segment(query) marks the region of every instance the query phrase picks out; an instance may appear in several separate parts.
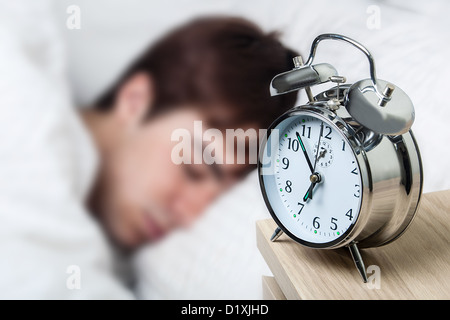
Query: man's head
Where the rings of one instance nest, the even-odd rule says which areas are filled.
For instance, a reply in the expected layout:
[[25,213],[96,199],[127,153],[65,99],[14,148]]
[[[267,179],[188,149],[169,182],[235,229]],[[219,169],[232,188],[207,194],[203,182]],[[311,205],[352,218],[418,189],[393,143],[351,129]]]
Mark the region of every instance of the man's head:
[[135,247],[145,242],[158,239],[173,229],[190,224],[217,195],[254,167],[248,164],[175,164],[170,157],[175,144],[170,137],[176,129],[186,129],[194,137],[194,120],[202,121],[202,129],[216,128],[225,133],[225,129],[267,128],[271,121],[295,103],[296,93],[275,97],[269,96],[269,84],[274,75],[290,69],[295,52],[284,47],[273,34],[266,34],[255,25],[243,19],[215,17],[198,19],[173,31],[148,49],[126,71],[116,84],[97,101],[91,127],[97,138],[101,155],[101,166],[96,186],[91,196],[91,205],[113,239],[122,246]]

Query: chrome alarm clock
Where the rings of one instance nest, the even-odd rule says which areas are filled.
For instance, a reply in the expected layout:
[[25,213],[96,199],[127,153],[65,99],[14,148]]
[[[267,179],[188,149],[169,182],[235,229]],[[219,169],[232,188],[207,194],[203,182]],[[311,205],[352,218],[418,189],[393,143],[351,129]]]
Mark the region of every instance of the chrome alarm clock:
[[[308,59],[304,65],[301,56],[294,58],[294,68],[273,78],[270,89],[271,95],[277,95],[305,88],[309,100],[307,104],[290,109],[272,123],[262,144],[258,161],[259,180],[263,196],[268,209],[278,226],[270,240],[275,241],[283,232],[300,244],[314,249],[330,249],[348,247],[357,268],[366,283],[367,277],[365,267],[359,249],[385,245],[397,239],[409,226],[418,208],[422,192],[423,178],[421,159],[417,143],[410,129],[415,117],[413,104],[408,96],[396,85],[376,78],[375,62],[369,51],[361,44],[347,37],[336,34],[322,34],[313,41]],[[350,44],[364,53],[369,61],[370,78],[351,84],[345,84],[346,80],[332,65],[325,63],[313,64],[317,45],[324,40],[339,40]],[[335,83],[332,88],[313,96],[311,87],[326,82]]]

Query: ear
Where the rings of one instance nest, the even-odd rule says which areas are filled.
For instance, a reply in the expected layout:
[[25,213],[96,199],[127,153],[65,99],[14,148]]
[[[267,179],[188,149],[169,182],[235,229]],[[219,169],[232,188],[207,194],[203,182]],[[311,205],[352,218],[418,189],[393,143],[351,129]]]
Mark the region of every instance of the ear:
[[135,126],[142,122],[150,110],[153,103],[154,93],[154,89],[153,82],[150,75],[144,72],[138,72],[131,76],[119,89],[117,93],[114,109],[114,113],[119,121],[129,127]]

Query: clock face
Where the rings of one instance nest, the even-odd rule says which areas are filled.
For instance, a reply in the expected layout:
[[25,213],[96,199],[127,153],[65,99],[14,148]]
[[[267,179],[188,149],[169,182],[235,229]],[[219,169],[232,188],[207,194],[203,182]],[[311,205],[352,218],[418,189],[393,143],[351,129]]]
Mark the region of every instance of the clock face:
[[343,133],[330,121],[314,113],[306,111],[297,111],[282,120],[272,129],[260,156],[260,178],[263,194],[267,205],[277,223],[293,238],[299,242],[312,247],[325,247],[333,245],[344,239],[356,221],[360,212],[362,193],[362,186],[360,170],[356,157],[349,141]]

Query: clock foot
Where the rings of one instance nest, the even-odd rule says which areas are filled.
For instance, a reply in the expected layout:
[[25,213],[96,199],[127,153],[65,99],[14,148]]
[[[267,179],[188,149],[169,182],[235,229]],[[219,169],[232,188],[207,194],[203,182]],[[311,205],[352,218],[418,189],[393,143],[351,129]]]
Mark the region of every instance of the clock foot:
[[360,274],[365,284],[368,281],[364,263],[362,259],[361,255],[357,246],[356,243],[352,243],[354,244],[349,245],[349,248],[351,255],[356,267]]
[[278,227],[277,227],[272,235],[270,239],[272,242],[276,241],[283,233],[282,229]]

